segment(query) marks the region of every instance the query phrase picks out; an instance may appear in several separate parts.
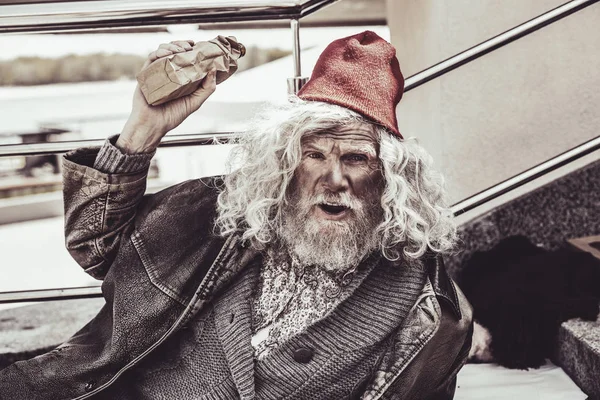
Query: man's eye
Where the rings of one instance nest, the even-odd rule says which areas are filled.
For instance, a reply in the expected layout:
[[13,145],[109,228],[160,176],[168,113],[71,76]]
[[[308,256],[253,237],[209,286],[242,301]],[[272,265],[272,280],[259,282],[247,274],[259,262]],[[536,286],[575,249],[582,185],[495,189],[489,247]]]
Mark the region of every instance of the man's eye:
[[364,155],[360,154],[351,154],[346,157],[348,161],[355,162],[364,162],[368,161],[368,157]]
[[320,153],[308,153],[307,156],[309,158],[318,159],[322,159],[324,158],[322,154]]

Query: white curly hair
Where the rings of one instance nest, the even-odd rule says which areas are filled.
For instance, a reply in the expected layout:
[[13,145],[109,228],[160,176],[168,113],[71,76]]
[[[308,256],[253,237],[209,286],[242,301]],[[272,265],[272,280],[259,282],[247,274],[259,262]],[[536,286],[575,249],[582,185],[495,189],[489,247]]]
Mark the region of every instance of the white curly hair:
[[429,249],[435,252],[445,252],[452,248],[456,240],[456,228],[446,203],[442,176],[431,168],[431,156],[413,139],[401,140],[379,125],[375,125],[357,113],[343,107],[315,101],[304,101],[292,95],[288,103],[266,109],[255,118],[250,127],[237,141],[229,162],[232,172],[226,176],[223,189],[218,197],[218,214],[216,225],[218,233],[225,236],[235,232],[241,233],[243,238],[263,246],[276,240],[283,220],[282,211],[288,200],[289,189],[296,169],[301,161],[301,138],[325,130],[356,122],[373,125],[378,137],[380,165],[385,184],[381,200],[383,217],[377,228],[381,253],[389,260],[405,259],[418,260]]

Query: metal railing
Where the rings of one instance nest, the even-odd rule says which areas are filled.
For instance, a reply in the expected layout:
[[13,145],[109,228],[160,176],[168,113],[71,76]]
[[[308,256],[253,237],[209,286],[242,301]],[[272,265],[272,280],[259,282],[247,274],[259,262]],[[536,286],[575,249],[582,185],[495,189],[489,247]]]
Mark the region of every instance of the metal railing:
[[76,299],[93,298],[101,297],[101,292],[99,284],[98,286],[76,287],[66,288],[48,289],[32,290],[5,292],[0,293],[0,304],[5,303],[10,303],[33,302],[37,301],[70,300]]
[[[597,2],[599,0],[573,0],[569,2],[456,55],[410,77],[406,81],[406,91],[411,90],[435,78],[443,75],[490,52],[529,34]],[[452,207],[452,211],[458,215],[470,210],[532,180],[596,150],[600,149],[600,136],[558,156],[460,202]],[[0,303],[19,302],[37,300],[82,298],[82,292],[87,297],[98,297],[101,295],[99,287],[73,288],[0,293]],[[83,144],[101,144],[103,140],[97,141],[76,141],[39,144],[37,148],[33,148],[31,144],[25,145],[8,145],[0,146],[0,156],[29,155],[36,155],[68,151],[79,147]],[[170,136],[160,146],[203,145],[212,143],[212,139],[227,140],[231,139],[236,133],[208,134]]]
[[[511,29],[409,77],[405,80],[405,92],[412,90],[465,64],[475,60],[495,50],[589,6],[600,0],[573,0],[560,6]],[[65,141],[59,142],[22,145],[16,144],[0,146],[0,157],[30,155],[39,155],[66,152],[81,146],[84,141]],[[222,140],[227,140],[227,135],[235,135],[232,133],[206,133],[208,134],[181,135],[178,140],[183,140],[183,135],[190,139],[185,141],[185,145],[200,145],[211,144],[207,137],[219,136]],[[300,51],[295,44],[294,76],[300,76]],[[292,21],[292,28],[296,42],[298,41],[298,25]],[[167,136],[161,146],[175,145]],[[89,145],[101,143],[103,141],[88,141]]]
[[[90,140],[62,141],[56,142],[25,144],[16,144],[0,145],[0,157],[21,156],[36,156],[61,153],[65,153],[74,149],[82,147],[87,147],[100,146],[104,143],[105,139],[92,139]],[[215,141],[224,142],[230,141],[238,135],[238,133],[232,132],[222,132],[220,133],[210,133],[190,134],[165,136],[161,142],[160,147],[177,147],[186,146],[213,145]]]
[[407,79],[405,90],[411,90],[425,83],[476,59],[538,30],[587,7],[597,2],[599,0],[573,0],[515,27],[462,52],[416,74]]
[[96,0],[92,1],[77,1],[4,5],[0,5],[0,33],[64,32],[74,30],[81,31],[104,28],[160,26],[171,24],[197,24],[205,22],[233,22],[292,19],[300,19],[338,0],[291,0],[287,1],[249,0],[221,0],[217,1],[197,0],[130,0],[126,1],[116,0]]
[[563,166],[598,150],[600,150],[600,135],[574,148],[560,154],[521,173],[467,198],[457,203],[451,207],[453,215],[456,216],[463,214],[477,207],[501,196],[538,178]]

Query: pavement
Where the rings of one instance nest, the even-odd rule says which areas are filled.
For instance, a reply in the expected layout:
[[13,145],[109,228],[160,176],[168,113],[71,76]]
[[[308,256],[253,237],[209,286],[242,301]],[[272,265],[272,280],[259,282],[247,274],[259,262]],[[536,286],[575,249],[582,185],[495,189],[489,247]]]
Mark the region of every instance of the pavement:
[[54,301],[34,304],[10,309],[0,310],[0,369],[1,369],[16,361],[29,358],[45,352],[55,347],[69,338],[81,328],[96,315],[104,303],[103,297],[93,299]]

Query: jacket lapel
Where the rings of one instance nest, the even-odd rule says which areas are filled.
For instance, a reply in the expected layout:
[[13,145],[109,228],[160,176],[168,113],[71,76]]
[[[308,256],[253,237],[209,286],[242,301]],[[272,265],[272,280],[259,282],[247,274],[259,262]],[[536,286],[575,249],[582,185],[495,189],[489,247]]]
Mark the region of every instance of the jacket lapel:
[[458,319],[462,319],[457,293],[453,283],[445,267],[443,259],[441,255],[432,253],[430,252],[424,256],[424,260],[430,282],[437,297],[445,301]]
[[417,267],[408,267],[384,260],[380,260],[378,264],[365,280],[347,300],[343,302],[327,317],[308,330],[317,340],[326,342],[326,336],[333,332],[343,333],[336,340],[336,345],[347,351],[370,345],[382,340],[399,327],[409,311],[414,305],[425,284],[426,278],[425,271]]

